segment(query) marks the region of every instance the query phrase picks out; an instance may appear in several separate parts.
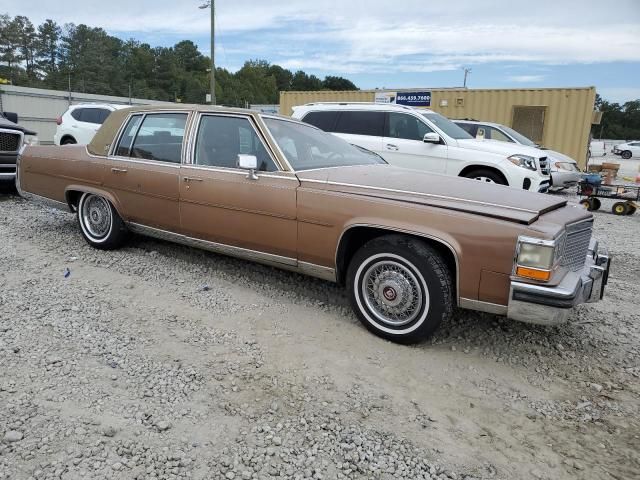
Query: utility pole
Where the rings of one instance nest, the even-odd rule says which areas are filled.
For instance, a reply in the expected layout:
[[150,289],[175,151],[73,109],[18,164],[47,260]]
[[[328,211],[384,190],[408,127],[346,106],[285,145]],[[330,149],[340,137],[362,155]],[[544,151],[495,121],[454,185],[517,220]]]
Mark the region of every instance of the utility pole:
[[210,8],[210,29],[211,33],[210,37],[211,59],[212,64],[211,67],[210,88],[211,92],[210,94],[211,98],[211,105],[216,105],[215,86],[215,0],[208,0],[198,8],[203,9]]
[[464,72],[464,78],[463,87],[466,88],[467,86],[467,80],[468,76],[472,71],[472,69],[470,68],[465,68],[467,67],[463,68]]

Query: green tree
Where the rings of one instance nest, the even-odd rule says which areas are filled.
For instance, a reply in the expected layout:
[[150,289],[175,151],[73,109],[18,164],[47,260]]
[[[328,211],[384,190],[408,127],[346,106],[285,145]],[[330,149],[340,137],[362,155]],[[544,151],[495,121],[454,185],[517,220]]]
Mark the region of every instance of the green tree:
[[326,76],[322,83],[324,89],[331,90],[339,91],[354,90],[358,90],[355,84],[349,80],[345,78],[337,76]]
[[36,67],[40,76],[46,79],[55,75],[57,71],[58,47],[61,35],[61,29],[53,20],[47,19],[45,22],[38,26],[38,30],[35,51],[35,57]]

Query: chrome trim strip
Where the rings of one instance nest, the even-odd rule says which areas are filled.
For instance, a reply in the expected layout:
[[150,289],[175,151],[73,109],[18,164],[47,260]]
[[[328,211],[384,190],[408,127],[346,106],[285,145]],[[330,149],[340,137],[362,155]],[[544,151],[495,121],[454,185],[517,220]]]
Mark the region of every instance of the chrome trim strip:
[[[203,166],[197,165],[190,164],[181,166],[187,167],[193,169],[211,172],[227,173],[232,174],[240,175],[246,177],[249,171],[242,169],[238,169],[221,167],[207,166]],[[299,184],[298,178],[294,175],[289,175],[290,172],[282,171],[280,172],[284,175],[279,175],[272,173],[264,173],[260,171],[256,171],[259,178],[272,178],[277,179],[292,180]]]
[[332,282],[336,282],[335,270],[331,268],[305,262],[299,262],[294,258],[281,256],[248,249],[199,239],[176,233],[139,224],[132,222],[126,224],[132,232],[147,236],[213,252],[275,267],[311,276]]
[[298,271],[302,274],[311,276],[328,281],[332,282],[336,281],[335,269],[314,264],[306,262],[298,262]]
[[492,314],[499,315],[506,315],[509,308],[505,305],[496,304],[472,299],[464,298],[460,298],[459,303],[459,307],[462,308],[479,311]]
[[181,164],[171,162],[167,162],[155,160],[144,160],[136,159],[128,157],[116,156],[112,156],[107,159],[112,160],[123,162],[128,162],[138,164],[142,164],[158,166],[164,166],[172,168],[180,168]]
[[342,232],[338,240],[335,257],[336,273],[336,280],[338,274],[337,270],[338,262],[338,255],[344,234],[351,229],[359,227],[374,228],[390,231],[403,233],[429,239],[439,243],[448,248],[453,255],[456,268],[456,304],[460,306],[460,272],[458,256],[454,248],[447,242],[437,237],[427,234],[393,227],[371,224],[352,224]]
[[0,178],[11,178],[15,177],[16,173],[14,172],[8,173],[4,173],[0,172]]
[[330,185],[368,189],[396,193],[415,195],[445,200],[449,200],[500,208],[503,208],[508,210],[519,211],[538,215],[539,211],[485,202],[455,197],[417,192],[393,189],[382,187],[378,187],[356,184],[309,179],[300,178],[300,180],[306,182]]
[[265,262],[270,264],[297,265],[296,259],[252,250],[204,240],[136,223],[131,222],[127,225],[133,232],[161,239],[209,250],[215,252],[261,262]]

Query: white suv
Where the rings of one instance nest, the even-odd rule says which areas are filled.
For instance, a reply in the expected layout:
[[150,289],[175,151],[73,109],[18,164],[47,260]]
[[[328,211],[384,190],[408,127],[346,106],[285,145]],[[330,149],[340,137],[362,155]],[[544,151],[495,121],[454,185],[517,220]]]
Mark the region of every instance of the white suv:
[[112,111],[129,107],[129,105],[105,104],[77,104],[69,107],[65,113],[56,119],[57,127],[53,142],[57,145],[74,144],[89,144],[97,131]]
[[546,155],[538,149],[514,144],[478,141],[461,128],[443,116],[432,111],[392,104],[356,103],[314,103],[294,108],[293,116],[326,131],[331,132],[349,142],[380,154],[388,163],[408,168],[425,170],[437,173],[465,177],[537,192],[547,192],[550,183],[549,168]]

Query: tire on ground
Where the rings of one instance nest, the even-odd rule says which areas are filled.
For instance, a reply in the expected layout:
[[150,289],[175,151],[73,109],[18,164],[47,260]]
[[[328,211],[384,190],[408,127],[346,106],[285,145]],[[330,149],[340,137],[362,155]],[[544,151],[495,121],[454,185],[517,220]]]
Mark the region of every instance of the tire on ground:
[[508,182],[499,174],[492,170],[488,169],[478,169],[467,172],[464,176],[465,178],[474,179],[480,181],[484,181],[488,183],[494,183],[502,185],[508,185]]
[[630,159],[632,156],[632,152],[627,150],[621,153],[621,157],[624,159]]
[[421,341],[429,337],[443,321],[447,321],[452,314],[454,303],[454,292],[452,275],[443,258],[435,249],[420,239],[398,234],[391,234],[374,239],[368,242],[357,251],[350,262],[347,273],[347,287],[352,307],[359,319],[367,329],[379,336],[395,342],[407,344]]
[[61,142],[61,145],[66,145],[75,144],[77,143],[75,139],[71,137],[66,137],[68,138],[64,138]]
[[77,209],[77,217],[81,232],[88,244],[95,248],[106,250],[118,249],[126,240],[128,236],[128,230],[118,213],[111,203],[105,198],[99,195],[88,193],[83,193],[79,201]]

